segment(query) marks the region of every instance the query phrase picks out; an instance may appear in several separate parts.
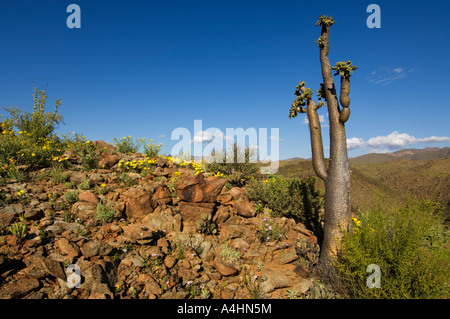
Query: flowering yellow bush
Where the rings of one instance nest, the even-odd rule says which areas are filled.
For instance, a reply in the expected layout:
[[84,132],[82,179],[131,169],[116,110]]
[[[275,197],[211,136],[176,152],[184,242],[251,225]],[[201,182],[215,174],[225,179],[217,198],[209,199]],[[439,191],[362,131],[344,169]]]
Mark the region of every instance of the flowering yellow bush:
[[156,160],[157,159],[150,159],[149,157],[145,157],[144,159],[128,161],[119,160],[118,167],[122,168],[125,171],[134,171],[139,172],[143,171],[148,170],[155,166]]
[[226,178],[225,174],[224,174],[219,171],[220,172],[218,172],[214,174],[213,175],[213,176],[221,178]]

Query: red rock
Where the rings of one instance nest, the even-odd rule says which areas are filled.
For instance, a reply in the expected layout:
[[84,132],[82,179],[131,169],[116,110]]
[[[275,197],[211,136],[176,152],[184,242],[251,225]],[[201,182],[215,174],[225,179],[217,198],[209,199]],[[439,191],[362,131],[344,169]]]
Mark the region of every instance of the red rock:
[[111,154],[111,152],[116,150],[116,149],[113,145],[109,144],[102,140],[98,140],[93,142],[93,145],[97,147],[98,152],[96,153],[100,153],[100,151],[109,151]]
[[223,205],[219,206],[212,219],[216,224],[220,224],[227,220],[230,216],[230,210],[229,206],[221,206]]
[[247,195],[247,191],[245,189],[237,187],[233,187],[233,188],[228,191],[228,192],[231,196],[233,199],[232,201],[227,203],[227,204],[231,204],[231,206],[235,209],[237,214],[244,217],[253,217],[256,215],[256,211],[254,207],[249,200]]
[[239,270],[232,265],[224,261],[220,260],[216,260],[213,265],[219,272],[222,276],[232,276],[237,274]]
[[231,202],[233,198],[230,194],[226,193],[224,194],[219,194],[217,198],[217,201],[221,204],[227,204]]
[[66,255],[72,258],[77,257],[80,255],[80,250],[78,246],[67,239],[65,238],[61,238],[55,242],[55,247],[57,247],[60,253],[64,255]]
[[79,193],[78,198],[79,201],[86,202],[94,204],[97,204],[98,200],[97,196],[92,192],[90,191],[83,191]]
[[11,281],[3,285],[0,289],[0,299],[16,299],[21,298],[25,296],[32,291],[37,289],[40,285],[38,280],[34,278],[22,277],[15,281]]
[[87,242],[81,249],[82,254],[85,258],[89,258],[95,256],[107,256],[114,249],[110,245],[104,242],[96,240],[94,240]]
[[161,186],[163,187],[158,188],[152,198],[154,205],[157,204],[163,204],[168,205],[172,203],[172,197],[171,193],[169,189],[166,185]]
[[204,183],[202,189],[204,193],[203,196],[203,202],[215,202],[218,196],[222,190],[227,181],[226,179],[217,179],[213,180],[209,180]]
[[238,187],[232,187],[228,192],[228,194],[230,194],[234,200],[237,200],[243,197],[247,197],[247,193],[246,189]]
[[164,260],[164,264],[167,268],[171,268],[175,265],[177,261],[176,257],[169,255],[167,255]]
[[129,189],[125,192],[121,194],[120,198],[125,204],[125,213],[129,219],[130,218],[140,219],[153,212],[152,201],[152,194],[149,190],[142,188],[138,187],[134,187]]
[[199,174],[191,176],[185,176],[175,183],[175,189],[179,190],[183,190],[189,187],[190,186],[199,184],[203,182],[204,180],[204,175],[200,173]]
[[216,201],[217,197],[220,193],[225,185],[226,181],[225,179],[211,178],[205,180],[204,175],[200,173],[192,176],[187,176],[180,179],[175,185],[176,193],[178,197],[182,200],[187,202],[200,203],[212,203]]
[[180,213],[185,221],[194,221],[194,222],[200,219],[202,214],[212,214],[213,211],[215,207],[215,203],[197,203],[183,202],[179,202],[179,207]]
[[138,240],[142,240],[149,239],[153,237],[153,233],[152,229],[151,229],[145,225],[141,224],[130,224],[126,226],[122,226],[123,232],[123,236],[129,241],[133,242]]
[[120,158],[120,156],[115,154],[104,154],[98,163],[98,166],[101,168],[108,169],[110,168],[119,162]]
[[2,228],[8,226],[13,223],[14,220],[16,215],[18,215],[14,212],[4,212],[0,213],[0,228]]

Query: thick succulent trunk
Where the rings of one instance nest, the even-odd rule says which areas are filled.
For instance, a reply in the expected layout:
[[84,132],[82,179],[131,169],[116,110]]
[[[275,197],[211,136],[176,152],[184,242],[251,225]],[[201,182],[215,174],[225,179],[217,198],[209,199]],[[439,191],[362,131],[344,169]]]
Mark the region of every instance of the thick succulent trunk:
[[327,179],[325,181],[325,211],[323,235],[323,241],[321,247],[321,253],[319,261],[319,265],[321,269],[329,269],[332,262],[336,257],[339,244],[342,238],[343,232],[347,231],[351,218],[350,189],[350,180],[348,164],[346,138],[345,129],[342,123],[338,123],[334,129],[330,130],[330,160]]

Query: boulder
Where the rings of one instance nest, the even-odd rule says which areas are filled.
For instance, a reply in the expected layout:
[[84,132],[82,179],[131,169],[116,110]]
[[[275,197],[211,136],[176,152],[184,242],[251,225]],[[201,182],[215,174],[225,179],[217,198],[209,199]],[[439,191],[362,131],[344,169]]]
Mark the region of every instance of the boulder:
[[9,211],[5,212],[0,212],[0,229],[8,226],[12,224],[14,221],[17,214],[13,211]]
[[85,258],[89,258],[95,256],[105,256],[111,253],[113,249],[110,245],[104,242],[97,240],[87,242],[81,249],[81,252]]
[[98,150],[97,153],[98,155],[101,151],[105,152],[106,150],[109,154],[110,153],[116,150],[116,147],[112,146],[114,145],[109,144],[102,140],[97,140],[93,142],[93,144],[97,149]]
[[200,173],[192,176],[185,176],[175,183],[175,187],[177,196],[183,201],[187,202],[200,203],[214,203],[222,190],[227,180],[215,178],[211,179],[205,179],[203,174]]
[[157,167],[153,170],[152,175],[157,176],[167,176],[171,174],[171,170],[170,169],[165,167],[166,168]]
[[248,198],[247,192],[244,188],[234,187],[227,192],[230,194],[233,200],[226,203],[231,205],[234,209],[237,214],[244,217],[253,217],[256,215],[256,211],[254,207],[251,203]]
[[25,218],[28,220],[38,220],[44,217],[44,211],[38,208],[31,208],[25,210],[24,217]]
[[121,194],[120,198],[125,204],[125,213],[128,218],[140,219],[153,212],[152,201],[152,193],[148,190],[144,188],[140,187],[134,187],[129,189],[125,192]]
[[215,203],[200,203],[182,202],[178,202],[180,213],[183,218],[184,221],[188,221],[195,222],[200,219],[202,214],[212,214],[214,210],[215,206]]
[[105,169],[109,169],[119,162],[120,158],[120,156],[116,154],[103,154],[101,159],[99,160],[98,165],[100,167]]
[[75,244],[69,241],[69,240],[65,238],[61,238],[55,242],[55,246],[62,255],[65,255],[71,258],[74,258],[79,256],[81,252],[80,251],[79,247]]
[[278,270],[270,268],[264,268],[263,272],[263,276],[267,279],[265,281],[261,283],[261,289],[263,293],[268,293],[272,292],[277,289],[291,286],[292,283],[288,276],[285,275],[283,270]]
[[91,191],[81,191],[78,195],[78,200],[82,202],[86,202],[94,204],[97,204],[98,200],[97,196]]
[[152,200],[155,206],[156,205],[158,204],[161,205],[163,204],[168,205],[172,203],[172,197],[171,193],[169,189],[166,185],[164,185],[157,189],[153,195]]
[[164,208],[161,206],[157,206],[153,213],[148,215],[140,221],[149,227],[169,232],[172,231],[181,231],[182,223],[182,218],[180,214],[173,214],[172,209],[169,207]]
[[226,262],[222,260],[215,260],[213,264],[213,265],[218,271],[222,276],[232,276],[237,274],[238,273],[238,269],[231,264]]
[[30,278],[23,276],[14,281],[11,281],[3,285],[0,289],[0,299],[16,299],[21,298],[25,296],[34,290],[36,290],[40,285],[38,280],[34,278]]
[[139,240],[148,240],[153,238],[153,229],[147,224],[142,224],[138,223],[140,224],[130,224],[126,226],[122,226],[123,231],[123,235],[127,241],[131,242],[135,242]]

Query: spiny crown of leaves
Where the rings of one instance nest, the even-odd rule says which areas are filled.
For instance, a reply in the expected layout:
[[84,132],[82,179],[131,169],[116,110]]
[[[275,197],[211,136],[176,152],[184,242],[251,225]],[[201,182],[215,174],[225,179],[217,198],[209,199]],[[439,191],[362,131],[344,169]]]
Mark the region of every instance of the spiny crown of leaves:
[[346,61],[348,62],[337,62],[335,67],[332,67],[333,70],[336,70],[335,76],[339,74],[343,77],[345,78],[349,78],[353,72],[353,71],[357,69],[357,66],[354,65],[353,66],[351,61]]
[[323,25],[328,25],[330,26],[334,24],[335,22],[332,17],[332,16],[321,15],[318,21],[317,20],[316,26]]
[[296,98],[293,102],[290,109],[289,118],[296,117],[298,112],[300,111],[300,113],[304,113],[307,111],[303,108],[307,103],[307,99],[310,99],[313,92],[310,88],[306,88],[302,89],[305,85],[305,81],[301,81],[296,87],[296,88],[295,92]]

